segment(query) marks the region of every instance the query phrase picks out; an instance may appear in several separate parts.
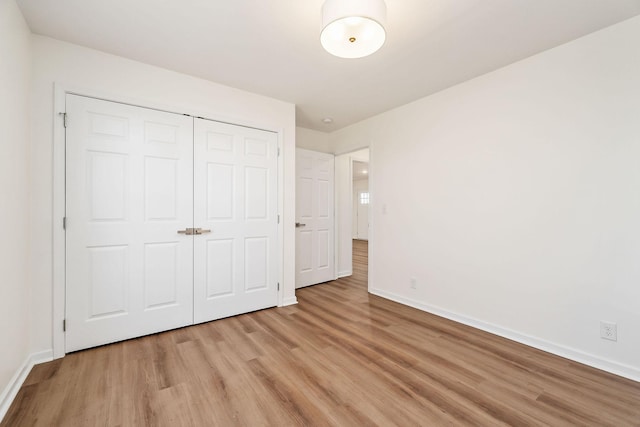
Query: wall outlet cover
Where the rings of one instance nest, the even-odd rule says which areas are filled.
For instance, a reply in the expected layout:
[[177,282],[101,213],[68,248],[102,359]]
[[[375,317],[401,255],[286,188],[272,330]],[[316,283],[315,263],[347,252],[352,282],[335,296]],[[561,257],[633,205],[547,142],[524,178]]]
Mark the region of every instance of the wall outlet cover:
[[600,336],[601,338],[613,341],[617,341],[617,324],[613,322],[601,321],[600,324]]

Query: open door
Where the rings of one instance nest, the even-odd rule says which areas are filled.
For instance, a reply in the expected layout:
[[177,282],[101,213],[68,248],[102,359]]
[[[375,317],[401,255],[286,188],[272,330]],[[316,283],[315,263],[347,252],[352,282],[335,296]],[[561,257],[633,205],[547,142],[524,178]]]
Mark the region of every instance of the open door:
[[335,249],[334,244],[334,155],[301,149],[296,149],[296,288],[307,286],[328,281],[335,279],[334,256]]

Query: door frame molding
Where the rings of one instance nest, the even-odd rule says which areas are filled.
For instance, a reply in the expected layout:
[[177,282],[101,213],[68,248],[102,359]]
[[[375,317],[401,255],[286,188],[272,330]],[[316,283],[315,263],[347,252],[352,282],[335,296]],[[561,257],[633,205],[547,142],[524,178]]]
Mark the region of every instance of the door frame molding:
[[295,301],[284,301],[284,164],[284,128],[275,128],[264,123],[257,123],[236,117],[225,117],[210,111],[197,111],[191,108],[180,108],[170,105],[162,105],[151,100],[132,97],[124,93],[107,93],[95,88],[88,88],[54,81],[53,86],[53,143],[52,214],[52,338],[53,359],[57,359],[65,356],[65,333],[62,328],[65,317],[66,275],[66,242],[63,224],[66,207],[66,149],[65,151],[66,135],[62,113],[66,112],[66,95],[71,94],[139,107],[153,109],[171,113],[192,115],[216,121],[273,132],[277,134],[277,147],[278,151],[277,170],[278,213],[280,217],[278,225],[278,251],[277,262],[279,288],[278,293],[278,307],[295,303]]

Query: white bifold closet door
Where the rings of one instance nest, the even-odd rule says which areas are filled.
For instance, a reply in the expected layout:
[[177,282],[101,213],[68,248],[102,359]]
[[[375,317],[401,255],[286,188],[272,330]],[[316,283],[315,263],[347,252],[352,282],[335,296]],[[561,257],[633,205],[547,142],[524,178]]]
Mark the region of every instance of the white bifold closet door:
[[194,129],[195,153],[195,205],[194,217],[196,226],[212,231],[195,238],[194,322],[198,323],[277,305],[277,256],[278,248],[277,233],[278,229],[277,206],[277,134],[271,132],[196,118]]
[[[277,305],[277,137],[274,133],[198,119],[187,116],[67,94],[66,222],[66,352],[77,350]],[[201,228],[203,234],[190,235],[179,231]]]
[[193,225],[193,125],[190,117],[67,94],[66,105],[68,120],[67,134],[66,217],[66,351],[72,351],[191,324],[193,316],[193,238],[175,232]]

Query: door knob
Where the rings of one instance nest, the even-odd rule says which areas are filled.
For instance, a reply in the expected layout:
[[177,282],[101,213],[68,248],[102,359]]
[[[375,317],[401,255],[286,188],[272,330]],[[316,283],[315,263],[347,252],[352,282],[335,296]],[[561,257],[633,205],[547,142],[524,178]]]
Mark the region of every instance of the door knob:
[[191,235],[199,235],[207,233],[210,233],[211,231],[210,229],[194,228],[187,228],[183,230],[178,230],[179,235],[180,234]]
[[296,222],[295,225],[296,228],[304,227],[307,225],[303,223]]

